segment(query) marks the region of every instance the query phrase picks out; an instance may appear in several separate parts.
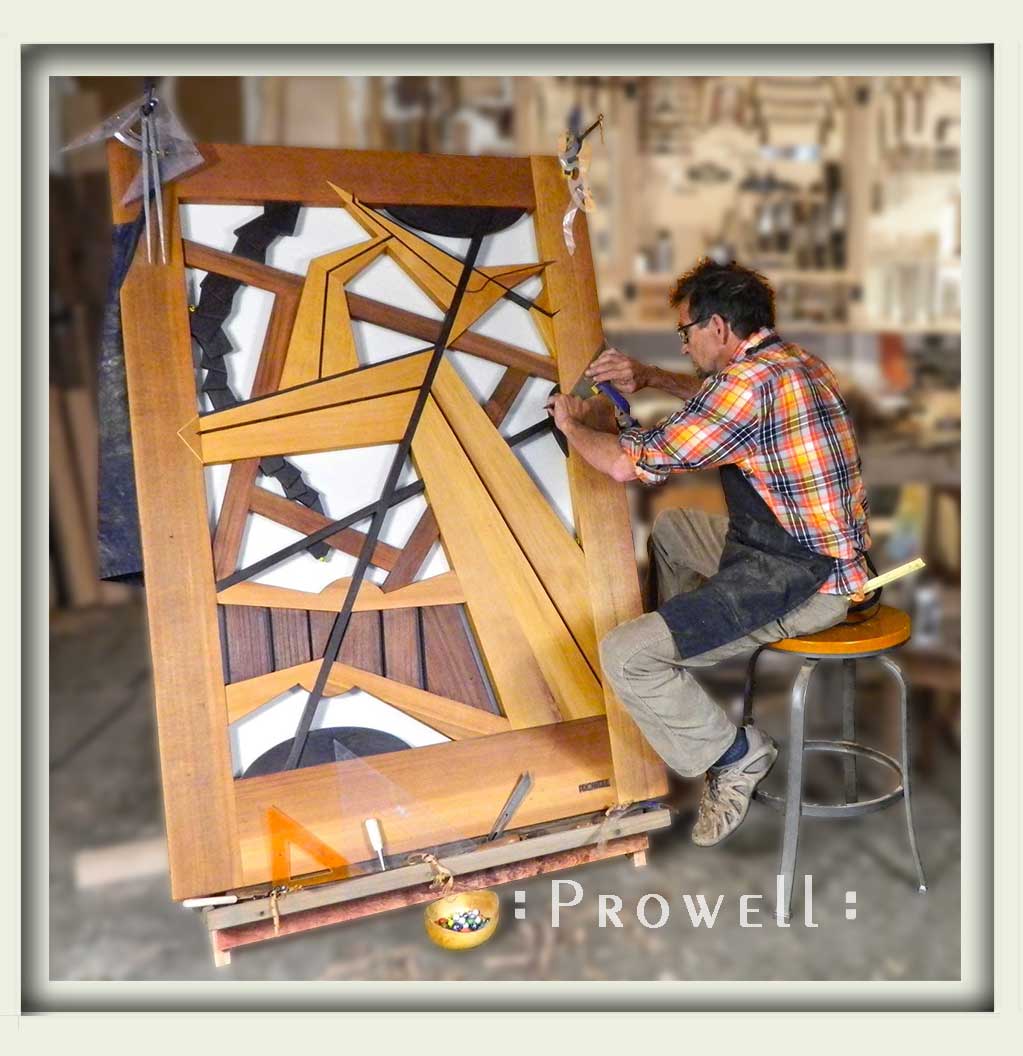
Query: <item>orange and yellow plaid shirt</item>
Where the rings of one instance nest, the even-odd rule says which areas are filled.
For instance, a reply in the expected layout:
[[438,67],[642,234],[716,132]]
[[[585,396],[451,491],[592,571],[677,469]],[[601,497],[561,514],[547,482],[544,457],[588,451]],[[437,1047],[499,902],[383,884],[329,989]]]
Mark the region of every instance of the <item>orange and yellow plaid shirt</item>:
[[851,421],[832,371],[821,361],[795,345],[784,342],[768,328],[748,336],[722,371],[706,380],[700,390],[679,410],[650,430],[632,429],[621,432],[619,442],[634,464],[639,479],[649,484],[663,483],[671,472],[706,469],[727,464],[737,465],[786,530],[806,547],[839,560],[835,570],[820,592],[847,595],[857,593],[870,576],[863,554],[870,547],[867,500],[860,472],[860,458]]

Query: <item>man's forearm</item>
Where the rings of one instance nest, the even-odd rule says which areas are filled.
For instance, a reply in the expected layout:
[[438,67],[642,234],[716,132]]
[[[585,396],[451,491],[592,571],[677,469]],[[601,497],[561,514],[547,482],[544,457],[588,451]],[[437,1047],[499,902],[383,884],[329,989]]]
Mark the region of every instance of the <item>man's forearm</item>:
[[592,467],[620,482],[637,478],[632,463],[619,444],[617,435],[593,429],[578,422],[569,422],[563,432],[571,447]]
[[644,377],[645,386],[667,392],[671,395],[684,399],[689,399],[699,390],[703,383],[700,379],[693,375],[671,372],[652,365],[646,365]]

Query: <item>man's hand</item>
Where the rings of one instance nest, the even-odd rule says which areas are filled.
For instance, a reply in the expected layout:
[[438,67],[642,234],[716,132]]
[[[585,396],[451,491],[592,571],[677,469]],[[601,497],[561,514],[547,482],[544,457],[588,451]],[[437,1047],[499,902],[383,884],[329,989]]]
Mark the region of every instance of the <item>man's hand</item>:
[[587,415],[586,401],[573,395],[560,393],[550,396],[545,407],[553,414],[555,424],[562,433],[567,433],[572,424],[585,424]]
[[596,382],[609,382],[622,394],[630,394],[649,385],[650,380],[648,367],[613,348],[608,348],[585,371],[586,376]]

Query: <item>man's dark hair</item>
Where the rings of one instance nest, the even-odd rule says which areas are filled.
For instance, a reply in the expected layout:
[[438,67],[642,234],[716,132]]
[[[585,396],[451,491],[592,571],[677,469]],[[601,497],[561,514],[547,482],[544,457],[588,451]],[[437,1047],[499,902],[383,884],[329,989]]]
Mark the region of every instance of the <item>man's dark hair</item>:
[[689,316],[692,321],[705,320],[716,314],[725,320],[736,335],[743,339],[762,328],[775,326],[774,292],[764,276],[733,261],[723,265],[704,257],[695,267],[679,277],[669,299],[674,308],[688,299]]

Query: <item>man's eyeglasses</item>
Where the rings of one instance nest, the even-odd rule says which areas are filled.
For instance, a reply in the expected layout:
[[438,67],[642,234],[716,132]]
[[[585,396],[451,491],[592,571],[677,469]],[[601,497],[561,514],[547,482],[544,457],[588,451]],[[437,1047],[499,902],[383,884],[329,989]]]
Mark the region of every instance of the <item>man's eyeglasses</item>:
[[705,317],[684,325],[680,324],[676,326],[676,330],[683,345],[688,343],[689,336],[688,332],[693,327],[701,325],[707,321]]

